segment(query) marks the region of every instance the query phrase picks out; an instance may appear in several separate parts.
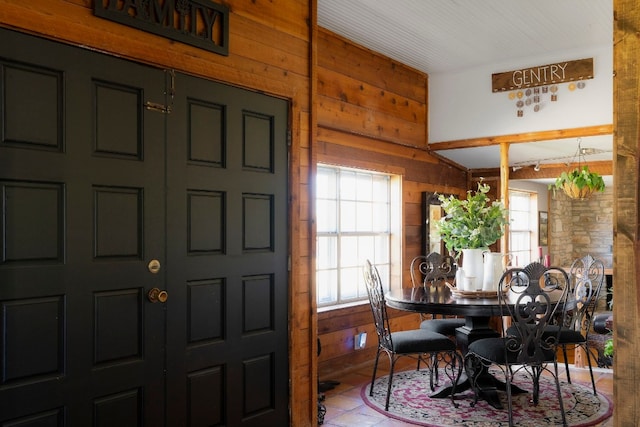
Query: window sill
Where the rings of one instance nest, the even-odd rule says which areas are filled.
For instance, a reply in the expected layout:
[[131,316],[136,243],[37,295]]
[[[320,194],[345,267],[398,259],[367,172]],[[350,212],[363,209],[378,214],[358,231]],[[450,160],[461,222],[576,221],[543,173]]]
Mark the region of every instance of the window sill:
[[322,313],[335,311],[345,309],[356,307],[364,306],[369,304],[368,300],[361,300],[354,302],[328,306],[323,307],[319,307],[317,310],[318,313]]

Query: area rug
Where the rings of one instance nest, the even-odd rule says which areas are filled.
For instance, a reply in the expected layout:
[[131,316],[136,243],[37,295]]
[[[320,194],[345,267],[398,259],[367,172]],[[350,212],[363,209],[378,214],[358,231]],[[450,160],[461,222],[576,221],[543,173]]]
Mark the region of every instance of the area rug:
[[[452,405],[450,398],[429,398],[429,373],[425,370],[418,371],[411,370],[394,373],[389,411],[384,411],[388,376],[379,377],[375,382],[373,396],[369,396],[369,383],[361,389],[362,400],[373,409],[392,418],[420,426],[435,427],[464,426],[474,427],[485,426],[508,426],[508,417],[506,395],[500,391],[500,398],[505,409],[497,410],[481,400],[472,408],[470,404],[473,400],[473,391],[467,390],[456,394],[457,408]],[[561,387],[568,426],[583,427],[595,425],[612,416],[613,404],[607,397],[599,393],[594,396],[591,386],[574,382],[570,384],[561,380]],[[540,402],[536,407],[531,403],[531,393],[514,395],[513,401],[514,415],[514,423],[518,426],[542,427],[562,424],[554,379],[542,376],[540,383]],[[532,390],[531,380],[521,376],[513,383],[526,390]],[[441,379],[447,377],[442,373]]]

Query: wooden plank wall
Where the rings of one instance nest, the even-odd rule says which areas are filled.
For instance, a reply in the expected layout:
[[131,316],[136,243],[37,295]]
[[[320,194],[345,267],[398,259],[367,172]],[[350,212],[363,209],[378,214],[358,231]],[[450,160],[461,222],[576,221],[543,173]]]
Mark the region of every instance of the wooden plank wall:
[[[427,149],[427,124],[428,76],[385,57],[358,46],[324,29],[318,29],[317,102],[317,143],[312,158],[313,165],[317,162],[370,169],[402,175],[403,221],[403,257],[397,261],[404,285],[410,286],[408,267],[412,258],[422,253],[422,233],[421,192],[426,191],[464,195],[467,187],[467,173],[429,153]],[[369,306],[363,305],[345,309],[320,312],[318,316],[318,334],[322,350],[319,359],[318,372],[321,380],[334,379],[344,372],[362,364],[373,363],[377,343]],[[389,310],[394,330],[417,327],[419,320],[417,314]],[[367,331],[368,337],[366,349],[357,351],[353,349],[353,335]]]
[[297,427],[317,425],[317,390],[315,376],[316,362],[315,319],[312,315],[310,280],[310,248],[308,187],[310,144],[310,38],[315,0],[272,0],[265,2],[246,0],[230,0],[223,2],[231,8],[229,56],[222,56],[92,16],[93,0],[0,0],[0,26],[18,30],[67,43],[84,47],[159,67],[171,69],[284,98],[291,100],[291,170],[290,174],[291,208],[290,244],[292,257],[290,288],[290,333],[291,423]]
[[614,317],[614,426],[640,426],[640,395],[637,391],[640,387],[640,288],[638,281],[638,274],[640,270],[639,197],[640,175],[640,105],[638,101],[640,90],[640,65],[638,61],[640,54],[640,7],[637,0],[614,0],[614,171],[614,274],[615,288],[613,301]]

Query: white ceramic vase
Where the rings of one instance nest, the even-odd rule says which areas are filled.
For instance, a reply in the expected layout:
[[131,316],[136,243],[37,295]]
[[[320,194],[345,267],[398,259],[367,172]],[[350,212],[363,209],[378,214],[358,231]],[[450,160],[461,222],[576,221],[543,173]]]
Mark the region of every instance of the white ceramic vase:
[[477,249],[462,249],[462,267],[463,267],[466,280],[464,282],[464,291],[474,291],[482,289],[483,279],[483,253],[486,249],[479,248]]

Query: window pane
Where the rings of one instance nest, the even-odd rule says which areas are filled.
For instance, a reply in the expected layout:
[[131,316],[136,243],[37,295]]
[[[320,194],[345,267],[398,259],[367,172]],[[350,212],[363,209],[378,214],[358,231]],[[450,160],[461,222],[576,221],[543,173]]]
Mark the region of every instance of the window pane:
[[336,301],[337,297],[338,281],[337,270],[321,270],[316,273],[317,295],[317,300],[318,304],[329,303]]
[[372,176],[369,174],[364,174],[360,173],[358,174],[357,191],[357,199],[359,200],[368,201],[372,200]]
[[327,168],[318,167],[317,171],[316,180],[316,194],[318,199],[335,199],[337,186],[336,185],[336,170]]
[[373,195],[372,201],[388,202],[389,198],[389,187],[390,181],[388,176],[384,175],[374,175],[372,183],[373,187]]
[[525,250],[529,250],[530,246],[529,242],[530,238],[529,235],[529,232],[510,232],[510,247],[512,252]]
[[511,222],[510,226],[513,231],[522,230],[529,230],[529,218],[530,216],[529,212],[514,211],[510,209],[509,213]]
[[317,239],[317,269],[323,269],[336,268],[338,267],[337,246],[337,237],[319,236]]
[[[384,286],[389,286],[391,238],[390,230],[399,228],[399,224],[391,225],[392,218],[399,218],[399,215],[391,216],[391,208],[400,210],[400,206],[392,206],[390,201],[391,185],[399,186],[400,180],[391,180],[390,176],[373,172],[344,168],[319,165],[317,169],[316,229],[317,233],[316,262],[318,306],[325,306],[367,299],[362,270],[364,262],[368,259],[375,263],[379,270]],[[402,242],[401,237],[396,237],[393,242]]]
[[342,201],[340,204],[340,222],[339,227],[341,232],[351,232],[356,231],[356,217],[357,213],[356,208],[356,203],[352,201]]
[[341,254],[340,259],[342,268],[351,267],[356,267],[361,264],[358,255],[358,237],[354,236],[343,236],[340,240],[340,252]]
[[362,266],[367,259],[376,264],[378,261],[376,257],[374,243],[375,245],[375,238],[372,236],[360,236],[358,239],[358,265]]
[[340,276],[340,296],[341,300],[345,300],[354,299],[358,297],[358,274],[362,275],[362,271],[360,265],[355,267],[341,269]]
[[389,239],[387,235],[382,236],[376,236],[374,241],[375,255],[373,258],[376,264],[390,264],[390,254]]
[[322,232],[336,232],[338,228],[337,223],[337,202],[334,200],[328,200],[318,199],[316,203],[316,211],[317,231]]
[[389,213],[389,206],[386,202],[384,203],[374,203],[372,211],[373,213],[373,218],[372,231],[383,232],[389,232],[388,228],[390,224]]
[[529,211],[530,203],[530,197],[527,193],[517,192],[510,192],[510,209],[522,211]]
[[372,204],[369,202],[359,202],[356,207],[357,211],[357,219],[356,223],[357,231],[362,232],[372,232],[373,230],[372,218],[373,216]]
[[340,198],[344,200],[356,200],[356,191],[357,187],[356,180],[356,173],[352,171],[342,170],[340,174],[339,183]]

